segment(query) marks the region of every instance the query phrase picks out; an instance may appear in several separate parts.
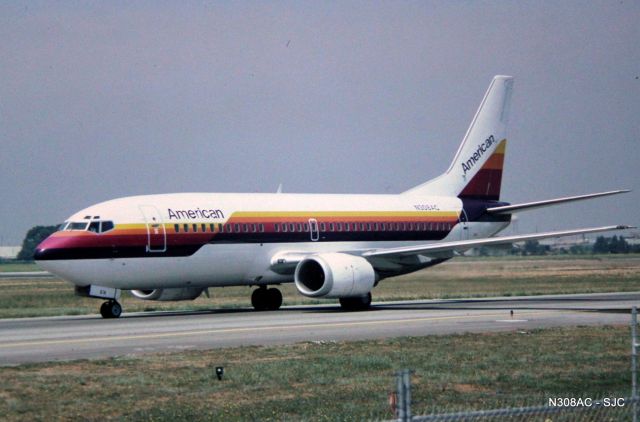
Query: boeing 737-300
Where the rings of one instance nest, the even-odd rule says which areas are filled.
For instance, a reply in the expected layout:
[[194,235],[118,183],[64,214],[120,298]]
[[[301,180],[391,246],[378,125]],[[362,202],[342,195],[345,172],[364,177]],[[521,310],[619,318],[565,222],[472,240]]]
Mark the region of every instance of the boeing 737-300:
[[252,292],[251,303],[256,310],[277,310],[282,304],[282,293],[273,286],[293,282],[301,295],[317,298],[338,298],[342,307],[347,310],[366,309],[371,305],[371,290],[383,279],[415,271],[444,262],[459,253],[474,247],[629,228],[620,225],[502,237],[493,237],[508,226],[514,213],[561,203],[627,192],[620,190],[512,205],[500,200],[508,114],[513,84],[512,76],[495,76],[491,83],[448,170],[440,176],[399,194],[359,195],[335,194],[284,194],[183,193],[126,197],[93,205],[74,214],[37,247],[34,258],[42,268],[74,284],[78,295],[106,299],[100,310],[104,318],[118,318],[123,310],[118,301],[122,290],[129,290],[138,299],[160,301],[193,300],[212,287],[245,285],[258,287]]

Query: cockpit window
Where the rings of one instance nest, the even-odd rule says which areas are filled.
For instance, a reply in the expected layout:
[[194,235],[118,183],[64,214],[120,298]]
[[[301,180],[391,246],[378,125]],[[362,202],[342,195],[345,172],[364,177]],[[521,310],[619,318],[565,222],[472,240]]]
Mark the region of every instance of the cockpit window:
[[89,223],[87,222],[71,222],[66,228],[66,230],[86,230],[87,227]]
[[58,229],[68,231],[75,230],[88,231],[96,233],[103,233],[112,230],[115,226],[112,221],[94,221],[90,222],[66,222],[62,224]]
[[69,223],[70,222],[66,221],[65,222],[60,225],[59,224],[58,231],[62,231],[66,229],[66,228]]
[[112,230],[114,227],[114,223],[111,221],[102,221],[101,226],[100,232],[102,233],[108,231]]

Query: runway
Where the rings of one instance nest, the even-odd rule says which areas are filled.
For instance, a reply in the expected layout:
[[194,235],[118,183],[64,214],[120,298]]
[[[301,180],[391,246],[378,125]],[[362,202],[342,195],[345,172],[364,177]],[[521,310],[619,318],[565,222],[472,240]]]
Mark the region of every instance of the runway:
[[288,307],[272,312],[256,312],[249,309],[219,310],[192,312],[160,312],[126,313],[118,320],[105,320],[97,315],[0,320],[0,365],[66,360],[253,345],[270,345],[322,341],[342,341],[455,333],[509,331],[561,326],[630,324],[630,307],[640,304],[640,292],[628,293],[489,298],[477,299],[434,300],[376,303],[369,312],[342,312],[337,305]]

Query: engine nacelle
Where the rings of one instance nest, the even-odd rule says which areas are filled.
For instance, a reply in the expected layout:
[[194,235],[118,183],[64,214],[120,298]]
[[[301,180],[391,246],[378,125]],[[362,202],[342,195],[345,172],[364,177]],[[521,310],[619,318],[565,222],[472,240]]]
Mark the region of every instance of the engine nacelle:
[[297,266],[295,272],[295,284],[299,292],[303,295],[310,297],[341,298],[363,296],[371,291],[376,281],[376,274],[370,263],[365,258],[342,253],[323,253],[303,259]]
[[170,301],[193,300],[200,296],[204,289],[199,287],[186,287],[184,288],[171,288],[147,290],[132,290],[131,292],[135,297],[143,300],[160,301]]

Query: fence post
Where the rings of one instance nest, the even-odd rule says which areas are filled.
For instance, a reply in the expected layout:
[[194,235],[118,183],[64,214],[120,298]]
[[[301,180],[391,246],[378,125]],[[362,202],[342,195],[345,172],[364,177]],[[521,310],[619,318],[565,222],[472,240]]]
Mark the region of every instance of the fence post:
[[637,400],[638,396],[637,389],[637,345],[638,347],[637,338],[637,307],[633,305],[632,310],[632,319],[631,323],[632,343],[631,364],[632,368],[632,394],[633,406],[632,410],[633,414],[632,418],[633,422],[637,422],[637,415],[638,405]]
[[397,377],[397,392],[398,396],[397,405],[397,412],[398,420],[404,422],[411,421],[411,385],[410,376],[411,370],[405,369],[396,373]]

